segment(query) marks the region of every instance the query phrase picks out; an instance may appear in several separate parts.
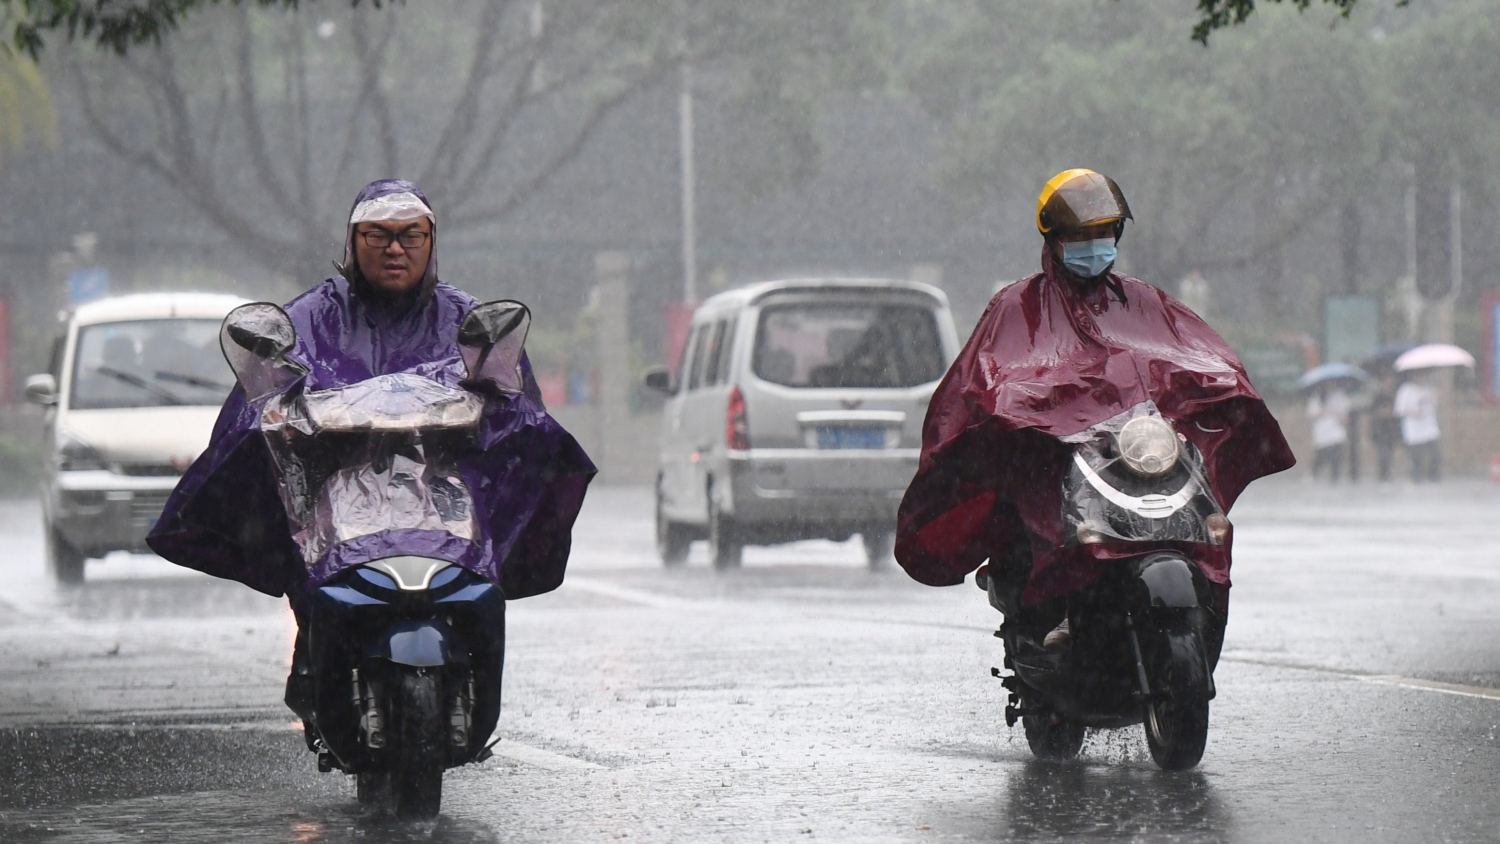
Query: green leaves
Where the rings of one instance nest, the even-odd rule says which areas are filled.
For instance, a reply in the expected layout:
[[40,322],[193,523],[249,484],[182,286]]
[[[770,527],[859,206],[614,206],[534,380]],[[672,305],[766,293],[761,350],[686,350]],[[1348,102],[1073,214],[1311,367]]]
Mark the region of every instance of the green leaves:
[[[35,60],[44,48],[46,34],[61,32],[69,39],[83,39],[123,56],[131,46],[160,43],[163,34],[176,29],[187,13],[210,4],[217,5],[225,0],[0,0],[4,20],[12,29],[11,43],[15,48]],[[234,6],[249,2],[266,7],[296,8],[300,0],[226,0]],[[385,0],[370,0],[378,8]],[[352,5],[358,5],[362,0],[350,0]]]
[[[1192,30],[1192,38],[1206,46],[1210,35],[1217,30],[1245,23],[1256,9],[1256,0],[1199,0],[1197,7],[1201,17]],[[1359,0],[1322,0],[1322,2],[1340,10],[1343,17],[1347,18]],[[1300,11],[1307,9],[1313,0],[1288,0]],[[1405,6],[1409,0],[1399,0],[1398,5]],[[1284,0],[1266,0],[1266,2],[1280,3]]]

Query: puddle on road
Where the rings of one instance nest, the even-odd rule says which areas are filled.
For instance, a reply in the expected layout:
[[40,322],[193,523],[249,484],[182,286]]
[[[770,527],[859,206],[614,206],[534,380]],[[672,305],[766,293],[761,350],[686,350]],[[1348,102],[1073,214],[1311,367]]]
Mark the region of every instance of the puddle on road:
[[0,729],[0,840],[12,844],[117,841],[231,841],[303,844],[351,841],[460,843],[497,841],[495,833],[481,823],[445,815],[430,823],[407,823],[362,809],[355,801],[351,779],[337,774],[318,774],[299,734],[279,722],[253,724],[254,729],[236,729],[236,724],[146,725],[100,729],[92,726]]
[[250,792],[218,791],[147,797],[102,804],[24,812],[0,812],[0,839],[15,844],[42,842],[49,844],[95,844],[100,841],[125,839],[145,841],[193,841],[227,837],[238,844],[322,844],[336,842],[423,842],[427,844],[486,844],[500,840],[496,833],[485,825],[465,819],[440,816],[435,822],[406,822],[360,809],[344,788],[327,795],[323,801],[312,801],[301,792],[273,791]]

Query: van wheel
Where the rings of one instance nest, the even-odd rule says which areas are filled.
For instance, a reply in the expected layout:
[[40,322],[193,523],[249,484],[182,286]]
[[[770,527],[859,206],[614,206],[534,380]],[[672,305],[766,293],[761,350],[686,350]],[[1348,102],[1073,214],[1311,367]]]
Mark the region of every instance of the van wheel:
[[688,558],[692,536],[687,526],[672,522],[665,517],[661,493],[658,489],[656,504],[656,546],[662,563],[669,568],[682,566]]
[[867,560],[868,566],[871,571],[881,571],[889,569],[893,558],[895,539],[894,533],[888,529],[871,527],[862,531],[861,536]]
[[743,541],[732,517],[722,513],[710,493],[709,502],[709,542],[711,558],[716,569],[739,568],[742,563]]
[[60,585],[78,585],[84,582],[86,557],[59,535],[54,527],[47,531],[46,553],[49,566],[54,578]]

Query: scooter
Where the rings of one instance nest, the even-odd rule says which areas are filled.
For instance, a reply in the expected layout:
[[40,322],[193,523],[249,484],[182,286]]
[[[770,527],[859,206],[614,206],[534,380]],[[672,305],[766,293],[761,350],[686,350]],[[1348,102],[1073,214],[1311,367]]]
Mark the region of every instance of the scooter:
[[[490,757],[489,737],[498,722],[504,652],[505,599],[499,587],[449,560],[421,554],[445,536],[472,540],[477,531],[472,497],[457,469],[457,458],[475,442],[485,400],[475,389],[521,392],[519,363],[531,317],[523,304],[505,301],[476,306],[462,323],[458,343],[469,376],[461,390],[411,372],[385,375],[332,390],[306,391],[293,387],[266,401],[260,425],[276,465],[289,524],[305,559],[318,560],[332,548],[346,555],[336,573],[315,587],[298,613],[300,630],[287,703],[303,717],[307,747],[316,753],[320,772],[339,771],[356,776],[358,800],[410,818],[433,818],[439,811],[444,770]],[[289,386],[304,370],[284,355],[295,346],[295,329],[286,313],[274,305],[256,302],[231,312],[221,328],[221,345],[247,394],[255,398]],[[357,537],[377,539],[369,547],[412,546],[413,554],[359,556]]]
[[[1143,722],[1149,751],[1157,765],[1167,770],[1189,769],[1200,761],[1206,744],[1210,701],[1215,697],[1213,674],[1222,646],[1227,606],[1194,557],[1194,550],[1225,543],[1231,526],[1207,482],[1202,454],[1149,404],[1065,440],[1073,450],[1063,486],[1064,520],[1071,545],[1110,545],[1113,559],[1104,575],[1089,586],[1035,607],[1023,607],[1019,596],[1026,580],[982,567],[975,579],[1006,619],[995,635],[1004,641],[1006,673],[991,669],[1010,693],[1005,718],[1010,727],[1020,720],[1034,756],[1051,760],[1069,759],[1079,754],[1087,728],[1122,728]],[[1067,647],[1046,647],[1046,636],[1067,619]],[[1029,572],[1030,548],[1021,546],[1012,554]]]

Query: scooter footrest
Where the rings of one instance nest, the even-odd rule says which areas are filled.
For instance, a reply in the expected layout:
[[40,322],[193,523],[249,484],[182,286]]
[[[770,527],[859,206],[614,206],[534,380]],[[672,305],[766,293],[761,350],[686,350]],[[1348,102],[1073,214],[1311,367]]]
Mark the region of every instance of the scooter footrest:
[[1024,717],[1035,716],[1041,716],[1048,713],[1038,710],[1026,710],[1014,705],[1006,706],[1005,714],[1007,727],[1014,727],[1015,723]]

